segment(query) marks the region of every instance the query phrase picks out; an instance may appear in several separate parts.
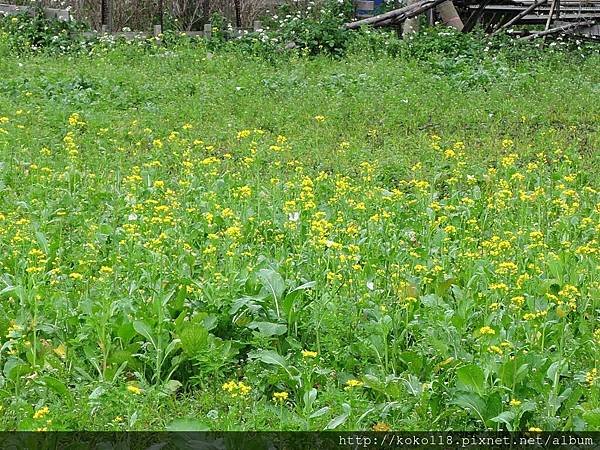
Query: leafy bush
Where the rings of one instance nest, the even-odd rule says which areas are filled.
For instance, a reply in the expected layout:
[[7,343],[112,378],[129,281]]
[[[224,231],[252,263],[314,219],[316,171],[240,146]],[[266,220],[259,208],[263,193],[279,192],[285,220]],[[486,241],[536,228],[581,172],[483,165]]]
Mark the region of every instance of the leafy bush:
[[45,18],[42,11],[36,11],[35,15],[21,14],[0,18],[0,33],[4,33],[6,45],[13,51],[20,53],[44,50],[48,50],[60,53],[64,53],[72,50],[74,46],[79,46],[78,40],[73,39],[73,33],[82,31],[86,28],[83,23],[74,21],[69,22],[50,19]]
[[338,56],[344,54],[353,37],[351,31],[347,30],[342,26],[352,17],[353,10],[352,2],[348,0],[336,1],[332,0],[323,4],[320,9],[310,5],[305,9],[299,9],[291,5],[281,5],[274,15],[265,19],[265,28],[254,33],[250,33],[241,39],[246,47],[255,51],[265,49],[273,50],[296,49],[307,55],[326,54]]

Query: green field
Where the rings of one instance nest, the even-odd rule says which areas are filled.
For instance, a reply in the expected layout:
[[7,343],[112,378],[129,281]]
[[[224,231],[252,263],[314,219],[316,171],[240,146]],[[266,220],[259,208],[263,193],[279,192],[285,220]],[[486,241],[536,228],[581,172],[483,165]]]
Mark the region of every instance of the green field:
[[156,430],[186,428],[221,430],[431,430],[600,430],[600,110],[600,55],[591,53],[494,49],[477,57],[432,50],[426,56],[404,51],[395,56],[352,50],[342,59],[281,54],[269,60],[226,49],[209,52],[201,44],[147,49],[124,45],[89,56],[16,56],[0,46],[0,425],[4,430]]

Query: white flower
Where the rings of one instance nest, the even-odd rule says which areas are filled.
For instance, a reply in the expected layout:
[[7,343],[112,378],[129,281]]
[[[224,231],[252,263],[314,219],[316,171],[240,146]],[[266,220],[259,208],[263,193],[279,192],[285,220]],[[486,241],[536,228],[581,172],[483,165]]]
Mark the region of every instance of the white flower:
[[288,220],[293,222],[297,222],[299,220],[300,214],[299,212],[293,212],[288,214]]

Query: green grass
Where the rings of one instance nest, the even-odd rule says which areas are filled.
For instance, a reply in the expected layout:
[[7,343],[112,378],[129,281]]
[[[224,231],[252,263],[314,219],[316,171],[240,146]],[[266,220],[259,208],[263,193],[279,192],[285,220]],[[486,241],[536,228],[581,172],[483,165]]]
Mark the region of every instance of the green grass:
[[5,53],[0,60],[0,355],[0,426],[4,429],[93,430],[164,429],[176,418],[195,419],[193,426],[215,429],[369,429],[379,421],[400,430],[495,429],[598,430],[600,423],[600,397],[596,369],[600,348],[600,247],[599,56],[496,49],[474,61],[437,52],[422,58],[351,53],[342,60],[280,55],[270,62],[231,51],[208,53],[202,45],[145,51],[124,46],[93,56],[15,56]]

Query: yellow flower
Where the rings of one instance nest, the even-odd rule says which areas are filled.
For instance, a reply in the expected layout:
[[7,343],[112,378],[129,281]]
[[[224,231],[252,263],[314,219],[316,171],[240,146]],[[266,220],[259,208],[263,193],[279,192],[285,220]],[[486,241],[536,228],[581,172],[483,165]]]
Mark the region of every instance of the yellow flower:
[[227,392],[233,392],[236,388],[236,384],[234,381],[230,381],[225,383],[222,385],[222,390],[223,390]]
[[348,390],[352,388],[362,386],[363,384],[363,382],[359,380],[354,379],[350,379],[345,383],[346,385],[345,389]]
[[390,431],[391,428],[390,427],[387,423],[383,422],[379,422],[374,425],[373,424],[372,430],[376,432],[386,432]]
[[69,278],[76,281],[81,280],[83,279],[83,275],[79,273],[75,272],[73,272],[69,274]]
[[533,432],[542,432],[544,431],[540,428],[536,427],[530,427],[528,430],[528,431]]
[[512,406],[516,406],[514,407],[521,405],[522,402],[519,400],[515,399],[511,399],[509,403]]
[[102,266],[100,269],[100,273],[107,274],[109,274],[113,272],[113,269],[110,267],[106,266]]
[[488,351],[491,353],[495,353],[499,355],[503,355],[503,352],[501,348],[495,345],[492,345],[488,347]]
[[38,419],[42,418],[48,414],[49,412],[49,408],[46,406],[45,406],[40,409],[36,411],[33,415],[33,419]]
[[314,117],[315,120],[320,123],[325,121],[325,117],[321,115],[318,115]]
[[495,330],[492,328],[488,326],[484,326],[479,329],[479,333],[482,335],[486,335],[487,334],[492,335],[496,334]]
[[317,352],[307,350],[303,350],[301,353],[304,358],[313,358],[317,357]]
[[251,391],[251,387],[240,381],[238,384],[238,388],[242,396],[246,395]]
[[247,395],[251,391],[251,387],[247,385],[241,381],[237,383],[234,381],[230,381],[222,384],[222,389],[227,392],[233,397],[237,397],[238,395],[243,396]]
[[283,403],[289,396],[288,392],[283,391],[281,392],[275,392],[273,395],[273,400],[277,402]]
[[594,382],[598,377],[598,370],[597,368],[593,368],[590,372],[586,373],[586,383],[590,386],[592,386]]
[[143,392],[142,389],[137,386],[133,385],[128,385],[127,388],[128,391],[136,395],[138,395],[142,393]]
[[66,349],[64,343],[61,343],[60,345],[53,349],[53,352],[62,359],[64,359],[66,356]]

